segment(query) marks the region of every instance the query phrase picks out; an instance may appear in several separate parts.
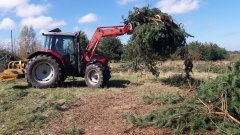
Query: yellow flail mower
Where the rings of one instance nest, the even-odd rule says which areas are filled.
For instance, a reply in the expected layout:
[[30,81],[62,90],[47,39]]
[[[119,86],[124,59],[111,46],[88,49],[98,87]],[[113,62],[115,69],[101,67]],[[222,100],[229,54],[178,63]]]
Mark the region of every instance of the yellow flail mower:
[[16,79],[23,78],[25,75],[25,69],[26,65],[28,62],[28,60],[21,60],[19,61],[12,61],[8,63],[8,68],[1,73],[0,74],[0,81],[7,81]]

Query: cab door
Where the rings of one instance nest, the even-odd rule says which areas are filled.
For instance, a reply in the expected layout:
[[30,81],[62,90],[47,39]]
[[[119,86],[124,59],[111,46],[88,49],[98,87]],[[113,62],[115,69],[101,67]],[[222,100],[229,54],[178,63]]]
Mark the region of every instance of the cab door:
[[69,75],[73,75],[77,72],[76,63],[77,65],[76,61],[76,57],[75,57],[77,52],[76,51],[74,41],[74,37],[66,36],[57,36],[56,39],[55,43],[56,52],[63,57],[63,58],[66,63],[68,72],[67,70],[67,74]]

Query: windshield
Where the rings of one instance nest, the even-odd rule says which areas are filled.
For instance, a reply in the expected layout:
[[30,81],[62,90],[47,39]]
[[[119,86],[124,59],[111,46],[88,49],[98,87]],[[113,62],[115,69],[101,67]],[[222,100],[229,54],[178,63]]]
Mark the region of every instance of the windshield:
[[46,36],[44,49],[47,50],[54,50],[58,52],[60,52],[66,50],[67,50],[73,53],[74,51],[74,42],[73,37],[69,36],[59,36],[53,35],[55,36],[49,35],[47,36]]

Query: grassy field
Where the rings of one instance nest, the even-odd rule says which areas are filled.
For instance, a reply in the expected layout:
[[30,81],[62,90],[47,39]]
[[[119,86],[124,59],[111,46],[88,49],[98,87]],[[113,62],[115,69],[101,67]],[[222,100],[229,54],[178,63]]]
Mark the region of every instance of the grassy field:
[[[160,71],[160,78],[156,78],[146,71],[139,73],[135,73],[122,68],[122,63],[111,64],[112,70],[112,77],[107,88],[96,88],[98,89],[87,88],[82,78],[78,78],[74,82],[70,76],[62,87],[45,89],[38,89],[29,87],[24,78],[22,79],[5,82],[0,82],[0,134],[6,135],[17,134],[46,134],[50,133],[57,134],[82,134],[84,131],[86,134],[97,133],[98,129],[99,128],[94,127],[96,132],[91,131],[87,126],[78,121],[74,121],[72,125],[66,124],[69,118],[79,114],[72,112],[77,110],[76,103],[81,104],[80,99],[86,99],[86,103],[93,107],[93,110],[89,110],[89,108],[82,108],[86,110],[86,114],[82,114],[79,117],[87,115],[92,111],[98,109],[105,109],[101,106],[105,104],[108,108],[110,105],[109,111],[115,108],[107,103],[111,101],[120,108],[121,115],[132,111],[136,113],[142,113],[156,107],[163,108],[168,106],[166,105],[160,105],[156,103],[149,105],[143,99],[144,96],[153,93],[157,94],[166,93],[178,93],[183,97],[189,96],[188,90],[180,90],[179,88],[167,86],[162,84],[161,79],[177,74],[183,74],[183,61],[168,61],[163,63],[159,63]],[[228,62],[195,62],[194,72],[192,76],[195,78],[203,79],[209,77],[214,77],[220,73]],[[105,132],[103,131],[98,133],[106,133],[113,134],[118,133],[122,134],[122,131],[118,131],[114,129]],[[162,134],[163,133],[171,132],[171,129],[161,129]],[[144,129],[130,129],[137,133]],[[130,124],[124,123],[127,128]],[[55,127],[64,127],[60,130]],[[143,110],[139,110],[138,106],[144,109]],[[89,119],[85,118],[89,121],[93,120],[94,118]],[[147,128],[146,132],[152,129]],[[112,114],[113,119],[116,117]],[[98,117],[103,117],[103,122],[105,117],[101,116]],[[58,123],[58,121],[62,121],[62,123]],[[118,128],[119,124],[115,126]],[[120,123],[123,121],[121,118]],[[129,103],[133,103],[130,106]],[[84,113],[78,110],[78,112]]]

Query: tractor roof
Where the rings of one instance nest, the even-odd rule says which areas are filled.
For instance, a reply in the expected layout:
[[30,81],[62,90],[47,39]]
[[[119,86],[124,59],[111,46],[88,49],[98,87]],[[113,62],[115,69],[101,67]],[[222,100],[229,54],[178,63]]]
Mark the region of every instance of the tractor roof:
[[55,36],[53,35],[57,36],[59,35],[60,36],[74,36],[72,37],[76,36],[76,33],[66,32],[46,32],[41,34],[45,36],[51,35]]

